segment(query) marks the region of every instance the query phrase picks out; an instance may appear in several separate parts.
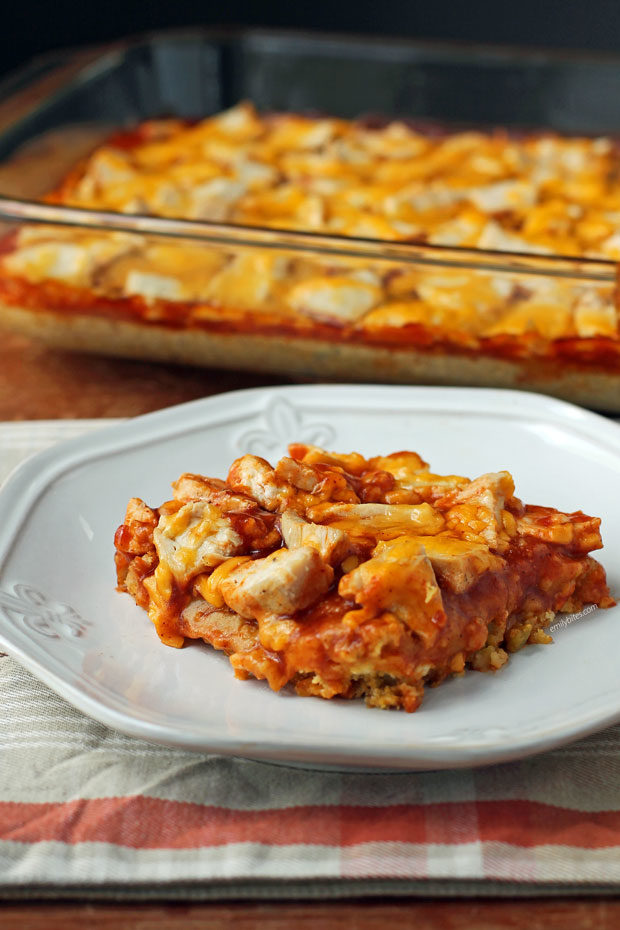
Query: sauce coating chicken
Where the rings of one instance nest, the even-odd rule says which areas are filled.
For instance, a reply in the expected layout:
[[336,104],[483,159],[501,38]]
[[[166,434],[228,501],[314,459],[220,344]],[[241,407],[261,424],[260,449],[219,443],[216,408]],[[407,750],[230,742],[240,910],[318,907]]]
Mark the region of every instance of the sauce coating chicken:
[[226,481],[185,473],[173,484],[174,498],[155,510],[134,497],[115,538],[118,585],[146,610],[164,644],[181,647],[187,639],[201,639],[227,654],[237,676],[264,679],[275,691],[291,683],[299,694],[326,698],[363,696],[371,706],[417,710],[426,686],[471,668],[496,671],[524,644],[550,642],[545,630],[557,611],[580,610],[586,604],[612,606],[603,568],[588,555],[602,546],[599,520],[579,512],[568,514],[546,507],[524,505],[515,495],[513,479],[506,470],[470,479],[456,475],[435,475],[417,453],[405,451],[367,459],[358,453],[339,454],[296,442],[275,467],[259,456],[245,455],[233,462]]

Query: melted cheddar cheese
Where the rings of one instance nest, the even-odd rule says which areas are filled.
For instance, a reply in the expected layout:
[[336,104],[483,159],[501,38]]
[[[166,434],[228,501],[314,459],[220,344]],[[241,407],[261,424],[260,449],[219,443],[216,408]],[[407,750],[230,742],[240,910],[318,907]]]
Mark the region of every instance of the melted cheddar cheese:
[[56,198],[67,205],[295,229],[313,229],[345,235],[399,240],[414,239],[445,245],[465,245],[502,249],[509,241],[511,250],[617,258],[620,254],[616,234],[620,212],[620,185],[617,178],[618,153],[611,139],[567,138],[546,134],[516,139],[501,131],[444,133],[430,136],[400,121],[375,129],[358,122],[283,114],[259,115],[249,102],[193,125],[173,121],[144,123],[132,145],[105,144],[92,154],[80,172],[61,188]]
[[494,671],[526,643],[550,642],[545,630],[557,611],[612,605],[603,570],[588,554],[602,546],[598,518],[525,505],[517,498],[509,472],[485,474],[472,481],[464,477],[435,475],[417,453],[403,452],[366,459],[358,453],[341,455],[296,442],[275,467],[257,455],[244,455],[232,464],[226,482],[185,474],[174,484],[174,498],[155,510],[133,498],[115,540],[119,589],[130,593],[148,614],[164,644],[180,647],[188,639],[201,639],[226,653],[238,677],[264,678],[275,691],[291,683],[299,694],[326,698],[363,696],[371,706],[417,709],[426,685],[471,668]]
[[[374,129],[361,122],[286,114],[259,114],[249,102],[192,125],[176,120],[146,122],[132,133],[111,138],[77,167],[48,199],[71,206],[396,241],[410,241],[515,252],[620,259],[620,159],[616,144],[606,138],[563,138],[549,133],[515,138],[503,131],[427,134],[399,120]],[[19,230],[14,247],[0,258],[0,280],[22,282],[29,306],[70,303],[80,300],[70,289],[89,290],[94,296],[89,312],[125,301],[146,320],[188,326],[291,326],[307,334],[322,334],[325,325],[366,343],[415,340],[424,345],[451,343],[467,351],[515,343],[517,354],[540,355],[559,340],[619,340],[614,285],[584,285],[575,280],[446,268],[439,270],[391,262],[333,259],[254,248],[233,250],[189,242],[155,240],[137,235],[27,226]],[[44,287],[49,282],[62,282],[68,292]]]

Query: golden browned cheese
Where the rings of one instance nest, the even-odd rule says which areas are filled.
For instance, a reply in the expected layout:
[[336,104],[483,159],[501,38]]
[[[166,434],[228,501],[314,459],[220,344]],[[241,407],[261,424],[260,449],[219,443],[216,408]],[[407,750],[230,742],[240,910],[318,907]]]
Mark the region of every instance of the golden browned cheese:
[[[259,114],[249,102],[192,125],[177,120],[153,121],[111,139],[74,169],[49,199],[70,206],[401,242],[586,258],[620,259],[620,153],[610,138],[563,137],[548,133],[516,138],[503,131],[428,133],[398,120],[375,129],[361,122],[285,114]],[[136,319],[151,325],[317,338],[325,341],[477,352],[512,358],[557,354],[579,365],[618,366],[619,328],[614,283],[590,284],[548,275],[506,275],[496,272],[312,254],[312,242],[304,254],[258,248],[236,249],[121,233],[40,225],[22,227],[4,248],[0,263],[0,300],[9,306],[109,316],[121,322]]]
[[127,591],[146,610],[164,644],[180,647],[188,639],[202,639],[228,655],[237,676],[263,678],[275,691],[291,683],[299,694],[323,697],[364,697],[369,705],[413,711],[420,705],[425,687],[471,668],[494,671],[524,644],[550,642],[545,630],[558,610],[579,610],[586,604],[612,606],[603,568],[588,555],[602,546],[599,518],[523,504],[517,497],[509,472],[484,474],[472,481],[459,475],[436,476],[417,453],[402,452],[366,459],[358,453],[339,454],[296,442],[275,466],[255,455],[245,455],[232,463],[226,482],[188,474],[174,482],[175,498],[155,510],[133,498],[115,538],[119,590]]

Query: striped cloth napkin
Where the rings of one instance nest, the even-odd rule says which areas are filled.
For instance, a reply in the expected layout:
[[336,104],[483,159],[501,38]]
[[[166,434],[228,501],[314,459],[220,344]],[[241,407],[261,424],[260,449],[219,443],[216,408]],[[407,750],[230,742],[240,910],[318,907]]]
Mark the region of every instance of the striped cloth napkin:
[[[533,759],[471,771],[381,774],[320,772],[174,750],[129,738],[83,716],[7,657],[0,660],[0,896],[38,898],[193,899],[319,897],[374,895],[528,895],[611,892],[620,886],[620,726]],[[94,427],[94,423],[0,424],[0,462],[3,472],[20,457],[59,439]]]

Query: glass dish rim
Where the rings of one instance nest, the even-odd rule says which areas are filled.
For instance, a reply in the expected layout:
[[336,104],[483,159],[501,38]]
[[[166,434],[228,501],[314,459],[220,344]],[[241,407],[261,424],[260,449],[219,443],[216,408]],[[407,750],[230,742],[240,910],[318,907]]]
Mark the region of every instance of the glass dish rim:
[[[113,232],[124,232],[165,238],[189,240],[219,247],[256,248],[407,264],[482,272],[532,275],[602,284],[617,284],[620,273],[620,262],[610,259],[529,252],[516,252],[470,247],[437,245],[423,242],[353,237],[311,231],[131,214],[51,204],[29,198],[17,198],[0,194],[0,221],[64,226]],[[537,46],[387,35],[376,36],[362,33],[239,25],[204,26],[198,24],[162,29],[143,30],[111,41],[63,49],[69,64],[50,70],[66,72],[76,84],[86,82],[104,66],[132,48],[168,38],[183,40],[199,35],[212,40],[282,41],[330,45],[337,44],[345,49],[361,44],[370,50],[379,46],[415,50],[421,55],[512,62],[526,68],[545,62],[582,64],[588,62],[620,66],[620,54],[614,51]],[[0,84],[0,104],[6,100],[5,87],[11,88],[15,81],[29,84],[29,74],[53,55],[46,52],[6,75]],[[10,121],[13,127],[41,104],[53,102],[65,88],[62,83],[35,106]]]
[[28,223],[76,228],[82,231],[122,232],[130,234],[201,243],[215,247],[256,248],[299,253],[306,256],[318,255],[416,265],[491,273],[533,275],[601,284],[617,282],[620,265],[615,260],[493,250],[466,247],[437,245],[420,242],[351,237],[301,230],[297,231],[268,227],[123,213],[52,204],[24,199],[0,196],[0,221],[23,224]]

